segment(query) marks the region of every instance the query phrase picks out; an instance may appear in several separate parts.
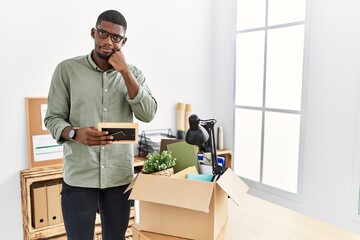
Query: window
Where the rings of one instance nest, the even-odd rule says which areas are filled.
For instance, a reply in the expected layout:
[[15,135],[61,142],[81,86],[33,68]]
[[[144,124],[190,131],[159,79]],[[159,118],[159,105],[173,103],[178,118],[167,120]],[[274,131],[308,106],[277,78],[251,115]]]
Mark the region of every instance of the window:
[[358,215],[360,215],[360,188],[359,186],[359,190],[358,194],[359,192],[358,199]]
[[301,111],[303,76],[303,66],[306,0],[238,0],[236,56],[235,105],[235,124],[234,153],[236,161],[234,165],[234,171],[252,183],[293,194],[298,194],[298,180],[301,115]]
[[[351,211],[355,213],[354,216],[354,220],[358,222],[360,222],[360,112],[358,112],[357,115],[356,120],[357,120],[356,124],[355,139],[355,150],[353,166],[352,180]],[[359,96],[358,101],[357,109],[359,109],[360,103],[360,98]]]

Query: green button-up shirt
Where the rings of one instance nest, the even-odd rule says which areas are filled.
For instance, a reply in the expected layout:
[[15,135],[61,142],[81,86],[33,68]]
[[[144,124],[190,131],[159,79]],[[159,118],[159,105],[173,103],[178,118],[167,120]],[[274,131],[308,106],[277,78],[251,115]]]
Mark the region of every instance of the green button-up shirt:
[[63,178],[66,183],[73,186],[97,188],[106,188],[128,184],[133,179],[133,161],[134,149],[132,144],[113,144],[101,146],[87,146],[76,142],[63,140],[60,135],[66,126],[81,127],[97,126],[99,122],[133,122],[133,115],[141,121],[148,122],[152,120],[157,110],[157,104],[145,82],[145,77],[136,66],[128,65],[139,84],[138,94],[134,99],[130,99],[122,75],[114,69],[106,71],[101,70],[93,61],[90,54],[86,56],[82,56],[66,60],[60,63],[54,71],[48,96],[48,106],[46,116],[44,120],[45,125],[55,139],[64,146],[64,171]]

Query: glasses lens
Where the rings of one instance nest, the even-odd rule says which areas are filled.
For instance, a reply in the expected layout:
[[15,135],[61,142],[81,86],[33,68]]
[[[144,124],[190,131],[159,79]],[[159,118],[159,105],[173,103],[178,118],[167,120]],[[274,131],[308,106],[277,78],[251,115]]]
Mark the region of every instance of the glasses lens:
[[111,39],[113,42],[118,43],[122,40],[123,37],[119,35],[111,35]]
[[100,29],[96,29],[98,33],[98,36],[103,39],[105,39],[110,35],[111,40],[116,43],[118,43],[124,38],[120,35],[114,34],[112,34],[104,30]]
[[106,31],[99,29],[97,29],[98,35],[100,38],[106,39],[108,37],[109,33]]

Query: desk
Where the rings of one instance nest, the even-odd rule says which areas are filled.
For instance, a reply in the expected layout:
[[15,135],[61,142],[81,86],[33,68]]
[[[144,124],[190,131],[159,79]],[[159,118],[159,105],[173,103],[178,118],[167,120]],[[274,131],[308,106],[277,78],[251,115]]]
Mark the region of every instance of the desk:
[[144,164],[144,160],[145,162],[146,157],[142,157],[136,156],[134,158],[134,167],[142,167]]
[[226,149],[222,150],[217,150],[217,154],[218,156],[222,156],[225,157],[226,161],[225,167],[227,167],[233,169],[232,156],[232,151],[228,150],[224,150]]
[[[228,221],[219,235],[218,240],[360,240],[360,236],[346,231],[337,227],[315,219],[305,215],[285,208],[246,194],[241,199],[242,205],[237,207],[233,201],[229,198],[229,212]],[[133,240],[179,240],[184,238],[172,237],[138,230],[139,226],[135,224],[132,226]]]

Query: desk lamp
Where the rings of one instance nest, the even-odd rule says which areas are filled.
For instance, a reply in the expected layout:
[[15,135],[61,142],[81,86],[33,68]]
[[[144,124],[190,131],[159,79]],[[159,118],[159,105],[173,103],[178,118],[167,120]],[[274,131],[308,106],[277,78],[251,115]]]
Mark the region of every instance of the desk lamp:
[[[185,140],[188,144],[195,145],[199,145],[206,142],[210,138],[211,155],[212,163],[212,172],[213,174],[212,181],[216,181],[224,172],[224,170],[221,166],[217,164],[217,155],[215,141],[214,130],[214,126],[217,121],[215,119],[201,120],[196,114],[192,114],[189,118],[189,129],[186,133]],[[208,131],[211,135],[209,137]]]

